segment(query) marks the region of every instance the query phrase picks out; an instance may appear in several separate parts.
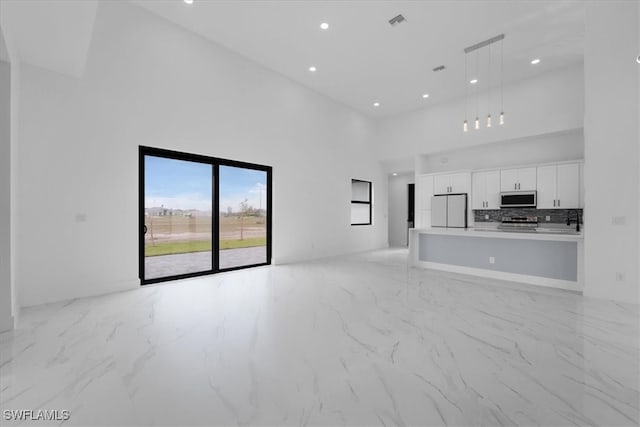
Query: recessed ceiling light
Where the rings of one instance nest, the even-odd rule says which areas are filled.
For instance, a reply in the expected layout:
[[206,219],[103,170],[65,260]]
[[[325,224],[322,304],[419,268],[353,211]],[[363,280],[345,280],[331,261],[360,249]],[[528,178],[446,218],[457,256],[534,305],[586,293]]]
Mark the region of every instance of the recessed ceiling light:
[[399,174],[396,173],[392,173],[392,176],[396,176]]
[[378,102],[374,102],[373,105],[375,107],[379,107],[380,105],[380,103]]
[[325,22],[324,22],[320,24],[320,28],[323,30],[327,30],[329,28],[329,24]]
[[192,5],[194,1],[195,0],[183,0],[185,4],[190,5]]
[[532,65],[536,65],[540,63],[542,61],[538,58],[534,59],[531,62]]
[[312,72],[314,72],[318,69],[314,66],[310,66],[312,67],[309,67],[309,71]]
[[476,84],[478,81],[478,79],[473,79],[471,80],[470,81],[471,84]]
[[427,93],[426,93],[422,95],[422,98],[427,99],[425,98],[429,98],[429,94]]
[[636,58],[636,62],[640,64],[640,55]]

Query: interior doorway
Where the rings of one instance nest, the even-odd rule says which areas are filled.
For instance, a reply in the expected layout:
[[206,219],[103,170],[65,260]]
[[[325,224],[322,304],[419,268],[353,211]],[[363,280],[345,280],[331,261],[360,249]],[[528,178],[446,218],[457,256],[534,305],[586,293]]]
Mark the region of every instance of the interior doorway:
[[389,229],[389,246],[394,247],[408,247],[408,228],[414,224],[414,208],[412,207],[415,203],[415,179],[413,171],[406,173],[399,173],[396,175],[389,175],[388,183],[389,197],[388,225]]

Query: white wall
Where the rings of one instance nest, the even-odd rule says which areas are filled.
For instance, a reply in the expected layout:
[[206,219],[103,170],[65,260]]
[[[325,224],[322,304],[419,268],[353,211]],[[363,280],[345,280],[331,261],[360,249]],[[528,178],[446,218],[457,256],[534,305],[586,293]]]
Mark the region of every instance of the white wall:
[[462,124],[465,118],[465,99],[460,99],[441,104],[406,115],[384,120],[378,124],[379,134],[377,156],[387,164],[402,164],[402,159],[412,158],[416,155],[454,150],[493,142],[514,140],[525,137],[548,134],[583,128],[584,84],[582,63],[572,67],[544,74],[535,78],[504,86],[504,109],[506,116],[505,126],[494,126],[490,129],[472,130],[466,133],[462,132]]
[[[10,102],[11,82],[11,64],[0,60],[0,332],[13,329],[11,282],[11,223],[10,219],[11,213],[11,173],[10,164],[11,152],[10,148],[11,144],[10,124],[11,120]],[[0,31],[0,44],[4,44]]]
[[408,246],[407,233],[408,201],[408,184],[415,182],[414,173],[403,173],[396,176],[389,175],[388,189],[389,193],[388,199],[389,213],[388,222],[389,246],[396,247],[404,247]]
[[[273,261],[286,262],[387,246],[387,179],[370,153],[375,127],[370,120],[245,59],[125,2],[100,2],[84,77],[75,79],[26,65],[22,68],[19,170],[20,213],[17,281],[22,306],[137,287],[138,283],[138,205],[138,145],[148,145],[269,165],[273,165]],[[374,226],[350,227],[351,177],[374,182]],[[86,214],[87,222],[75,222],[76,214]]]
[[[640,302],[638,275],[638,236],[639,136],[638,81],[639,67],[635,60],[638,54],[638,2],[610,1],[610,2],[586,2],[585,97],[585,220],[587,225],[585,239],[585,295],[627,302]],[[613,225],[613,217],[624,217],[624,225]],[[624,273],[624,281],[616,281],[616,272]]]
[[[0,181],[0,212],[0,235],[0,300],[0,331],[13,328],[15,322],[19,314],[19,309],[15,279],[17,260],[15,249],[17,245],[15,225],[18,217],[16,197],[18,137],[19,131],[19,101],[20,65],[13,41],[6,32],[7,22],[5,13],[0,13],[0,59],[4,60],[2,76],[2,94],[0,98],[1,107],[0,142],[2,152],[0,156],[0,173],[2,177]],[[0,12],[4,11],[5,3],[0,3]],[[9,87],[7,87],[7,77],[9,77]],[[7,73],[7,60],[9,68]]]
[[20,222],[18,207],[19,206],[18,193],[18,163],[19,141],[20,92],[21,78],[21,63],[16,59],[12,59],[11,64],[11,85],[10,104],[11,116],[10,120],[11,160],[10,177],[11,196],[10,200],[11,206],[10,213],[11,231],[10,235],[11,255],[11,290],[12,312],[15,322],[19,317],[19,291],[16,278],[18,261],[17,250],[19,246],[18,239],[18,226]]
[[417,173],[435,173],[468,169],[497,168],[507,166],[512,166],[574,160],[580,160],[584,158],[584,137],[582,129],[572,131],[521,138],[516,140],[504,141],[482,145],[451,151],[419,156]]

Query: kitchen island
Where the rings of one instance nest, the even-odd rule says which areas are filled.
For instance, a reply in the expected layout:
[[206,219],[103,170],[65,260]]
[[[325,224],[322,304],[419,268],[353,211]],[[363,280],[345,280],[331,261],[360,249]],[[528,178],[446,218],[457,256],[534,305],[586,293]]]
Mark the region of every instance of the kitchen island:
[[550,229],[531,232],[503,231],[498,228],[441,228],[411,229],[409,241],[409,263],[413,266],[447,271],[518,282],[559,288],[581,292],[583,287],[583,232],[558,229]]

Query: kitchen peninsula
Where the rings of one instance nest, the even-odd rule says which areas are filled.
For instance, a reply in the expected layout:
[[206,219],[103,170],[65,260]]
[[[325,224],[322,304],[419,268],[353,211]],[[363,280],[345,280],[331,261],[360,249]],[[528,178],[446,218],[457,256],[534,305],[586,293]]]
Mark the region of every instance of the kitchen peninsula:
[[531,232],[505,231],[492,227],[460,229],[435,228],[414,229],[410,230],[409,249],[409,263],[413,266],[447,271],[576,291],[581,292],[583,287],[583,233],[556,228],[552,228]]

